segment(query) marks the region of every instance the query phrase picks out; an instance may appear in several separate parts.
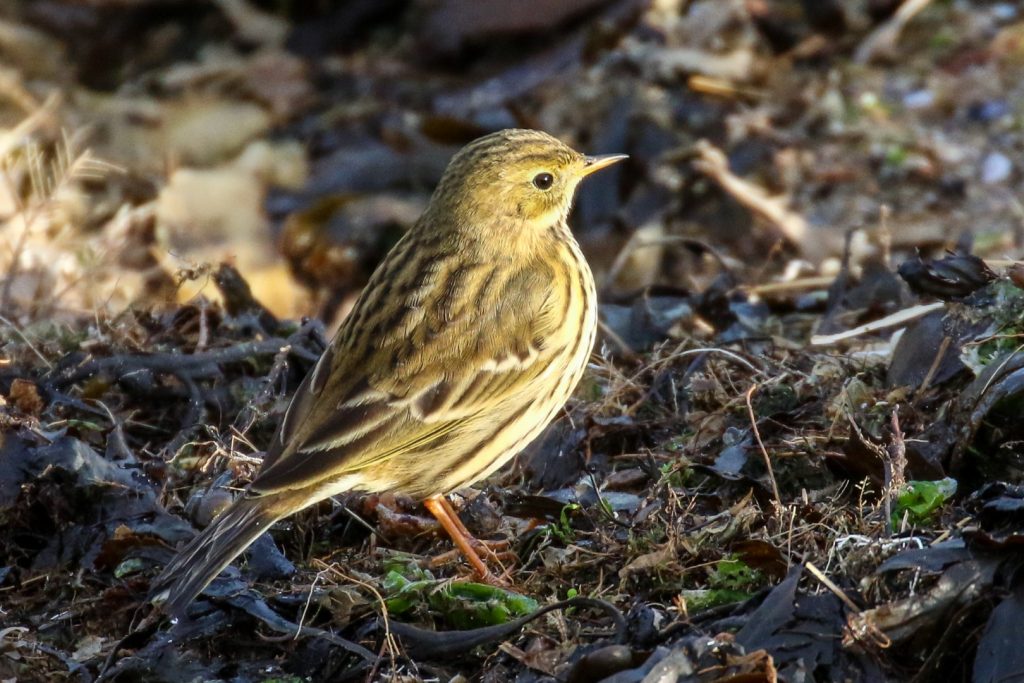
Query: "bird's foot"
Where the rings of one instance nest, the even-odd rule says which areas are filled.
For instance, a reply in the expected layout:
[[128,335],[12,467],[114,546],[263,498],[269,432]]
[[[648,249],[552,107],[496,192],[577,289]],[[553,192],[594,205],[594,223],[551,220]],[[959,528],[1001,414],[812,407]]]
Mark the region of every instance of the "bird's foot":
[[[515,559],[514,554],[507,550],[509,541],[499,541],[495,542],[481,541],[473,537],[462,523],[454,509],[444,496],[435,496],[428,499],[424,503],[448,534],[462,556],[473,566],[479,581],[506,588],[512,586],[508,580],[509,570],[505,568],[502,559]],[[485,562],[480,558],[481,553],[503,570],[499,576],[492,573]],[[430,564],[437,566],[434,561]]]

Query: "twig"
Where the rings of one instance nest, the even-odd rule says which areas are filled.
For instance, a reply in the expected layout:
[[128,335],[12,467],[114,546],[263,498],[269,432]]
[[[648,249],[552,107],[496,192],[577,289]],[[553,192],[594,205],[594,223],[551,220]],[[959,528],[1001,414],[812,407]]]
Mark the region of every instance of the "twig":
[[[346,581],[364,588],[372,592],[378,601],[381,611],[381,617],[385,633],[384,642],[393,672],[395,668],[395,654],[400,649],[392,631],[386,601],[376,587],[357,578],[346,574],[341,571],[333,564],[329,565],[321,561],[315,561],[322,566],[324,571],[331,572]],[[367,680],[375,680],[376,675],[380,660],[379,655]]]
[[184,384],[188,392],[188,411],[182,419],[181,426],[178,433],[167,445],[164,450],[172,460],[176,457],[178,452],[191,438],[193,432],[203,419],[205,411],[204,399],[201,390],[188,374],[172,373]]
[[43,355],[21,331],[15,324],[0,314],[0,321],[10,327],[22,340],[37,357],[50,369],[54,366]]
[[951,338],[948,336],[943,336],[942,340],[934,358],[925,376],[915,394],[916,398],[922,397],[937,373],[943,359],[951,344]]
[[887,269],[892,270],[892,246],[893,238],[891,229],[889,223],[889,219],[892,213],[891,207],[886,204],[882,204],[879,209],[878,241],[881,249],[882,262]]
[[893,468],[893,485],[896,490],[902,489],[906,482],[906,475],[905,473],[907,465],[905,440],[901,428],[898,416],[898,406],[893,408],[891,418],[892,440],[889,450]]
[[888,458],[883,458],[882,510],[885,533],[886,537],[892,537],[894,533],[894,529],[892,521],[892,498],[891,494],[893,489],[891,484],[892,480],[892,468]]
[[326,570],[320,570],[314,577],[313,581],[310,586],[304,606],[299,618],[293,640],[298,640],[302,634],[302,630],[317,583],[323,578],[323,575]]
[[599,319],[598,324],[599,328],[609,339],[615,343],[626,356],[631,356],[635,355],[635,352],[628,343],[624,340],[608,325],[604,321]]
[[608,601],[594,598],[575,597],[542,607],[534,612],[506,623],[460,631],[436,632],[395,621],[391,625],[392,631],[402,638],[407,654],[412,657],[428,657],[435,659],[455,656],[482,645],[509,637],[537,618],[552,611],[570,608],[592,608],[601,610],[613,621],[616,634],[615,643],[624,644],[628,637],[627,621],[621,611]]
[[699,157],[692,163],[694,167],[717,183],[720,187],[741,204],[775,228],[786,240],[799,248],[802,247],[808,229],[806,220],[799,214],[788,208],[788,199],[783,197],[769,197],[765,190],[735,175],[729,170],[727,158],[723,152],[706,140],[699,140],[695,148]]
[[828,346],[840,341],[888,328],[903,325],[922,317],[934,311],[943,309],[946,305],[943,301],[934,303],[919,305],[898,311],[892,314],[849,330],[830,335],[815,335],[811,337],[810,344],[817,346]]
[[852,430],[862,444],[874,454],[882,464],[883,470],[883,487],[882,494],[885,520],[884,522],[887,535],[892,536],[890,498],[890,484],[892,477],[891,465],[889,452],[866,437],[856,421],[853,414],[854,407],[846,387],[843,387],[843,402],[844,412]]
[[123,423],[104,402],[97,400],[95,402],[99,405],[106,414],[113,426],[113,428],[107,440],[107,452],[108,458],[112,453],[118,459],[131,462],[136,458],[127,443],[124,433]]
[[759,386],[758,384],[753,384],[748,390],[745,395],[746,404],[753,432],[764,459],[778,511],[780,512],[784,509],[772,466],[770,457],[764,444],[758,429],[756,417],[752,405],[752,396]]
[[[239,436],[243,436],[250,428],[262,411],[256,406],[261,406],[268,402],[273,394],[276,386],[288,366],[288,357],[293,347],[284,347],[275,355],[271,369],[263,381],[263,386],[239,411],[233,423],[233,427]],[[260,450],[253,446],[251,450]]]
[[[289,346],[291,352],[300,355],[296,342],[310,335],[314,323],[307,323],[298,332],[287,339],[274,338],[253,342],[248,342],[229,347],[193,354],[162,353],[146,354],[127,354],[91,360],[83,364],[68,376],[52,378],[56,385],[66,385],[102,373],[112,373],[120,377],[142,369],[180,376],[187,375],[193,379],[217,374],[219,365],[242,361],[257,355],[275,354]],[[318,354],[309,354],[316,358]]]
[[808,561],[803,564],[806,569],[838,598],[853,612],[857,614],[861,613],[861,608],[854,603],[839,587],[811,562]]
[[696,74],[689,77],[687,84],[691,90],[705,94],[753,100],[761,100],[767,97],[766,91],[755,88],[740,86],[724,79]]
[[889,536],[893,535],[892,520],[892,498],[905,486],[906,454],[906,448],[898,417],[898,405],[892,411],[891,420],[892,440],[884,452],[883,463],[884,478],[883,493],[883,509],[886,531]]
[[787,293],[793,291],[799,291],[823,289],[828,288],[835,280],[834,276],[815,276],[783,282],[775,282],[747,287],[745,291],[761,296]]
[[195,351],[202,351],[208,346],[210,332],[209,328],[208,313],[208,300],[204,297],[199,300],[198,306],[199,310],[199,332],[195,348]]
[[980,397],[984,396],[993,382],[1000,378],[1002,372],[1005,366],[1013,360],[1021,350],[1024,350],[1024,344],[1023,344],[1016,347],[1013,352],[1008,354],[990,375],[981,391],[976,394]]
[[[253,591],[244,591],[222,599],[226,604],[244,611],[270,629],[280,634],[287,640],[291,640],[296,628],[300,629],[302,636],[322,639],[362,659],[364,664],[378,661],[376,655],[357,643],[344,639],[329,631],[311,626],[299,626],[288,620],[283,618],[268,606],[266,602]],[[182,628],[182,623],[169,630],[168,636],[174,638],[176,628]],[[181,643],[184,638],[176,638]]]
[[889,20],[874,30],[862,43],[855,52],[854,61],[860,64],[866,64],[882,54],[891,55],[904,28],[910,20],[930,4],[931,0],[906,0],[892,16]]
[[955,523],[952,528],[948,528],[944,530],[935,538],[930,541],[928,545],[932,547],[936,546],[949,538],[955,531],[959,531],[976,521],[973,516],[968,516]]
[[673,353],[671,357],[683,357],[691,355],[718,353],[726,357],[743,366],[755,374],[762,374],[763,371],[741,356],[729,350],[720,348],[709,347],[705,348],[690,349]]

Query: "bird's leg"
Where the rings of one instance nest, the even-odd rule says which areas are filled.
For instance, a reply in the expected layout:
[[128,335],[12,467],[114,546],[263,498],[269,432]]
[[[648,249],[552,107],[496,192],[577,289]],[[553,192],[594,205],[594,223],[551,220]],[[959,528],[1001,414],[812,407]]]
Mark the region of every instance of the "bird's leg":
[[471,544],[478,544],[479,542],[465,526],[458,514],[446,496],[442,495],[437,497],[438,502],[454,523],[459,532],[468,538]]
[[508,549],[510,543],[506,540],[482,540],[475,538],[462,522],[460,516],[446,496],[441,495],[439,500],[445,511],[450,517],[456,525],[460,532],[464,534],[473,548],[478,552],[478,555],[483,555],[487,560],[501,564],[501,560],[498,551],[504,551]]
[[463,524],[446,498],[442,494],[425,499],[424,505],[435,517],[465,557],[474,568],[482,581],[491,582],[493,578],[490,572],[473,547],[474,539]]

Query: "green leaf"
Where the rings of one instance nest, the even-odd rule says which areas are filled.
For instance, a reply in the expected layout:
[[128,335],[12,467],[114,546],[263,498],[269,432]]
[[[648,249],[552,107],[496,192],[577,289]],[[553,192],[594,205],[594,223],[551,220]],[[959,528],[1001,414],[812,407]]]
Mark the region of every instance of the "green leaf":
[[937,481],[910,481],[899,492],[892,514],[892,523],[894,527],[899,526],[905,516],[910,524],[915,525],[927,524],[932,521],[936,513],[955,493],[957,489],[957,480],[948,477]]
[[135,574],[145,569],[147,565],[141,559],[135,558],[131,558],[122,562],[115,568],[114,573],[115,578],[120,579],[130,575]]
[[454,583],[442,582],[438,588],[429,592],[427,598],[431,607],[442,615],[449,624],[459,629],[468,629],[505,623],[515,618],[534,612],[538,607],[537,602],[532,598],[501,588],[479,583]]
[[687,609],[691,614],[703,611],[717,606],[739,602],[750,598],[753,594],[748,592],[726,589],[700,589],[698,590],[683,590],[680,594],[686,600]]
[[72,418],[66,421],[66,425],[70,428],[74,428],[83,431],[88,431],[101,432],[105,430],[104,426],[92,421]]
[[561,508],[559,522],[548,524],[546,528],[549,534],[553,536],[566,545],[574,541],[575,533],[572,524],[571,514],[580,509],[580,505],[576,503],[567,503]]
[[436,583],[432,578],[428,579],[411,580],[395,569],[391,569],[386,575],[384,581],[384,588],[388,596],[385,603],[389,613],[399,615],[407,613],[423,603],[423,595],[430,587]]
[[385,602],[390,614],[402,615],[421,609],[437,613],[450,625],[458,629],[466,629],[499,624],[536,611],[538,604],[534,599],[508,590],[480,583],[466,582],[453,583],[434,579],[429,572],[416,568],[401,567],[413,577],[406,576],[397,569],[391,569],[385,577],[384,588],[387,595]]

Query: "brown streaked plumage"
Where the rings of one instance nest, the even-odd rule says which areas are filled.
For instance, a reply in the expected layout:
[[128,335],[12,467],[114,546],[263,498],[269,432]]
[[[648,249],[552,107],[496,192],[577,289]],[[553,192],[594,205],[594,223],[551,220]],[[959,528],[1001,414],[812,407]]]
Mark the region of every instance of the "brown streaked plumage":
[[245,494],[181,551],[153,583],[152,595],[171,613],[180,613],[215,576],[275,521],[328,497],[349,490],[397,490],[423,499],[478,569],[486,573],[443,495],[492,474],[539,434],[565,402],[582,375],[595,339],[597,315],[593,277],[566,223],[576,186],[583,177],[624,157],[585,157],[543,132],[508,129],[471,142],[453,158],[422,217],[380,264],[322,358],[299,387],[267,452],[260,471]]

